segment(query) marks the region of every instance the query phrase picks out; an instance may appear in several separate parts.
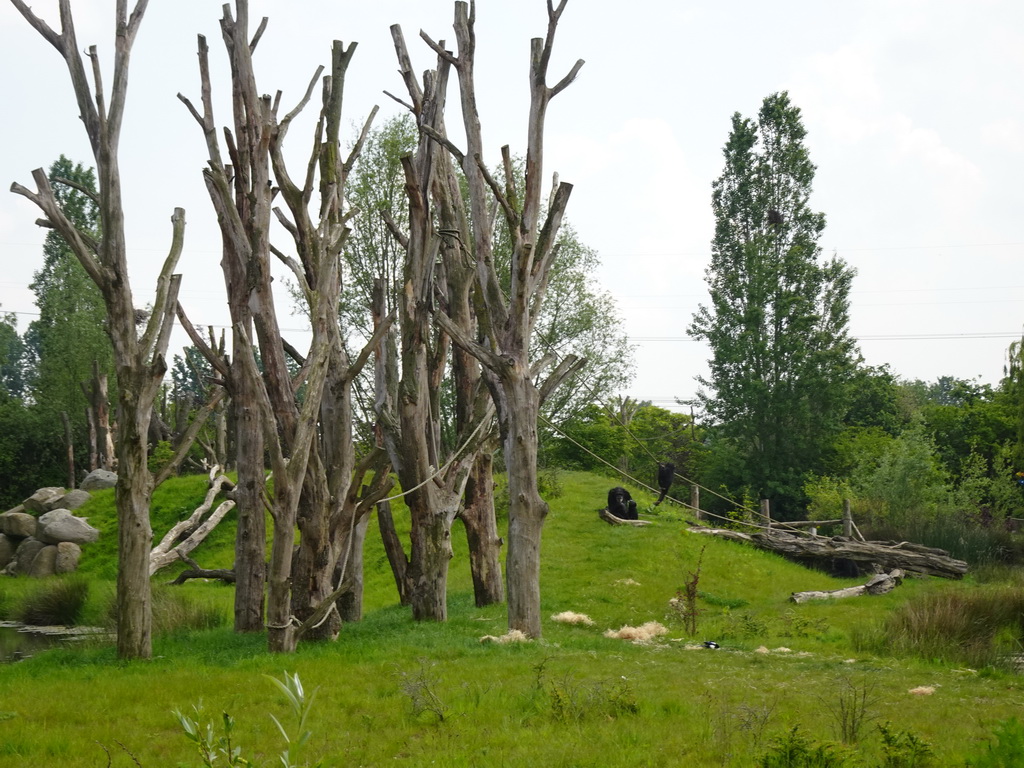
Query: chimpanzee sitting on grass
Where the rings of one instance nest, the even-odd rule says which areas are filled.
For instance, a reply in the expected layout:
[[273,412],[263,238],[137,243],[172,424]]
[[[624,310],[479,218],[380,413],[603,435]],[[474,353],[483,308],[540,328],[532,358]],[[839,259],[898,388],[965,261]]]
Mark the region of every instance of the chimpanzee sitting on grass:
[[632,520],[639,520],[636,502],[632,500],[631,496],[627,490],[621,487],[614,487],[608,493],[608,512],[619,519]]

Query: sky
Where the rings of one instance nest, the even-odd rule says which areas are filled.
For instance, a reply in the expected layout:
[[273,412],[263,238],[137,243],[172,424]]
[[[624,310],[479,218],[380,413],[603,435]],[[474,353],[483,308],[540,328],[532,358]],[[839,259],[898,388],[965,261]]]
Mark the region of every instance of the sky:
[[[754,118],[765,96],[785,89],[802,112],[810,157],[818,168],[809,204],[827,216],[821,247],[854,267],[850,329],[868,366],[887,365],[899,378],[929,381],[948,375],[995,385],[1003,374],[1007,349],[1024,325],[1024,87],[1024,3],[1012,0],[861,0],[847,4],[814,0],[649,0],[641,4],[602,0],[569,0],[559,28],[549,78],[553,84],[583,58],[578,79],[550,103],[544,169],[575,185],[566,213],[582,240],[602,256],[595,280],[610,293],[636,350],[633,383],[622,393],[679,411],[696,394],[710,351],[685,333],[696,308],[707,300],[705,279],[713,230],[710,198],[734,112]],[[181,300],[195,325],[228,325],[221,274],[219,230],[201,176],[205,153],[201,132],[176,94],[200,100],[195,36],[206,34],[211,50],[217,123],[229,123],[226,58],[218,27],[222,3],[211,0],[152,0],[135,45],[120,153],[132,283],[137,307],[149,303],[170,241],[173,208],[187,210]],[[389,27],[400,23],[418,72],[434,65],[419,32],[454,43],[451,0],[252,0],[250,16],[270,20],[256,53],[257,79],[267,93],[281,92],[286,109],[297,103],[319,64],[328,64],[332,39],[359,43],[345,82],[345,120],[353,134],[375,104],[384,118],[403,111],[384,91],[403,96]],[[60,154],[93,165],[63,60],[8,3],[0,3],[0,69],[5,75],[5,116],[0,154],[0,188],[15,182],[31,187],[31,170],[49,166]],[[479,0],[477,85],[487,156],[496,163],[502,144],[525,153],[530,39],[546,34],[545,0]],[[5,191],[0,197],[0,312],[15,312],[22,331],[35,316],[32,274],[41,267],[44,231],[34,224],[39,212],[27,199]],[[113,0],[72,0],[80,45],[98,45],[106,83],[111,82]],[[311,136],[310,123],[298,123],[287,138],[299,163]],[[33,11],[58,29],[57,0],[34,0]],[[301,340],[305,320],[293,315],[281,322]],[[453,113],[448,122],[453,141],[462,146]]]

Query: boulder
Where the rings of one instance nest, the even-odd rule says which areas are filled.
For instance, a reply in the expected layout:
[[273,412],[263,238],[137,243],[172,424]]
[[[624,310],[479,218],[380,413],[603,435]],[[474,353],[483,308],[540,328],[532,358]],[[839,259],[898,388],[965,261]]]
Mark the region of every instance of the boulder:
[[44,578],[55,574],[55,566],[58,555],[58,549],[56,545],[47,545],[39,550],[28,569],[27,573],[30,577],[39,578]]
[[99,537],[99,531],[88,524],[85,518],[75,517],[68,509],[55,509],[38,517],[35,537],[47,544],[56,544],[62,542],[70,542],[78,544],[82,544],[96,541]]
[[81,555],[81,549],[77,544],[70,542],[60,542],[56,547],[57,553],[54,568],[56,574],[70,573],[76,571]]
[[49,511],[59,506],[59,501],[65,494],[65,489],[60,487],[45,487],[39,489],[31,496],[23,501],[26,511],[37,514],[41,514]]
[[74,510],[80,507],[91,499],[91,494],[86,491],[79,489],[74,489],[66,493],[60,501],[59,507],[70,510]]
[[105,489],[115,487],[117,480],[117,474],[109,471],[110,470],[98,469],[91,472],[85,477],[80,485],[81,490],[90,491]]
[[0,571],[4,568],[13,560],[17,545],[15,541],[0,532]]
[[23,540],[18,547],[16,551],[14,560],[9,564],[7,570],[14,573],[28,573],[31,565],[36,555],[46,546],[43,542],[31,537]]
[[37,520],[33,515],[23,512],[12,512],[0,513],[0,532],[8,536],[16,538],[26,538],[35,534]]

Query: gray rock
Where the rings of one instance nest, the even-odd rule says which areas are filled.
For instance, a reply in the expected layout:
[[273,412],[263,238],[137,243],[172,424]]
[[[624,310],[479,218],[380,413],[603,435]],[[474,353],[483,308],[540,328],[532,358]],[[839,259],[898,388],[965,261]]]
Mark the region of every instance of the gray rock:
[[55,565],[58,555],[58,549],[56,545],[48,545],[39,550],[28,569],[27,573],[30,577],[39,578],[44,578],[55,574]]
[[55,509],[40,516],[37,521],[36,538],[47,544],[56,544],[62,542],[72,542],[78,544],[82,544],[96,541],[99,537],[99,531],[88,524],[85,518],[75,517],[68,509]]
[[74,510],[80,507],[91,499],[91,494],[86,491],[79,489],[74,489],[66,493],[61,500],[59,506],[65,509]]
[[0,515],[0,533],[16,538],[22,538],[33,536],[36,530],[36,519],[33,515],[22,512],[6,512]]
[[17,545],[15,541],[3,534],[0,534],[0,571],[4,568],[13,560]]
[[49,511],[59,505],[59,501],[65,494],[65,489],[60,487],[46,487],[38,489],[32,496],[24,500],[23,504],[26,511],[37,514],[41,514]]
[[117,480],[117,474],[100,468],[89,473],[80,485],[81,490],[91,491],[115,487]]
[[55,573],[60,574],[73,572],[77,569],[81,554],[81,549],[77,544],[70,542],[62,542],[56,545],[57,554],[54,569]]
[[7,571],[15,573],[28,573],[30,567],[35,557],[46,545],[42,542],[32,537],[23,540],[18,547],[15,554],[15,558],[9,565]]

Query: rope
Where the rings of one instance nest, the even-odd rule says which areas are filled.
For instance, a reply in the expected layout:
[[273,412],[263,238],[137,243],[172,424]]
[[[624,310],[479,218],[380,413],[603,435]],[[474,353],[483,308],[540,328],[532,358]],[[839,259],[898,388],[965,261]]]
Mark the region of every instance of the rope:
[[434,471],[435,472],[415,486],[396,495],[379,500],[377,504],[388,502],[402,498],[424,486],[436,478],[448,469],[455,461],[458,457],[471,443],[475,436],[488,420],[483,419],[459,448],[452,455],[446,464]]
[[[550,428],[561,435],[582,450],[637,486],[656,494],[660,492],[654,488],[638,480],[623,470],[613,465],[602,457],[593,452],[542,416],[538,417]],[[771,527],[747,521],[739,521],[705,510],[701,510],[687,503],[673,497],[667,498],[684,507],[704,515],[728,522],[739,523],[743,525],[763,530],[771,530]],[[749,512],[749,510],[722,496],[720,497]]]
[[[752,515],[758,515],[761,513],[751,509],[713,490],[702,485],[674,470],[673,476],[687,483],[713,495]],[[619,418],[612,408],[605,408],[631,438],[640,445],[653,461],[660,463],[643,442],[639,440]],[[735,522],[731,519],[705,510],[695,510],[704,514],[724,520]],[[696,509],[691,505],[685,504],[669,496],[669,498],[691,509]]]

